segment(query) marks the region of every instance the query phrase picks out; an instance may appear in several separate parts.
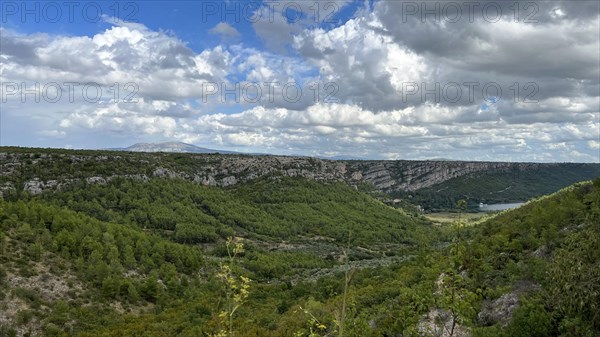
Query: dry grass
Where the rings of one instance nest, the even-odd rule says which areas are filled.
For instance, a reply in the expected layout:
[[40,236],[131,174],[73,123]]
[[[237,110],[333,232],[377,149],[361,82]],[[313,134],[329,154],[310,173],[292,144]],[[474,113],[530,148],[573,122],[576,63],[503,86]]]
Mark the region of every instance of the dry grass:
[[[447,225],[452,223],[458,221],[459,213],[445,212],[440,212],[438,213],[433,213],[425,214],[425,217],[435,223],[442,225]],[[467,224],[475,222],[482,218],[488,214],[482,212],[480,213],[461,213],[461,220]]]

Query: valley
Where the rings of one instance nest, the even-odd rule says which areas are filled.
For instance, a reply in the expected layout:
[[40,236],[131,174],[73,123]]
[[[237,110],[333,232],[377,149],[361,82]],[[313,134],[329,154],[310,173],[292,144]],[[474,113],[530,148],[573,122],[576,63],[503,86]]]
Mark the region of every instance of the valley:
[[[48,189],[53,190],[72,183],[103,184],[115,178],[123,178],[143,181],[153,178],[181,179],[207,186],[226,187],[249,182],[268,176],[295,177],[324,182],[341,181],[354,186],[364,186],[386,194],[388,200],[402,199],[431,211],[453,209],[457,200],[466,199],[471,205],[515,202],[519,202],[550,193],[579,181],[592,179],[600,174],[600,164],[586,163],[524,163],[433,161],[383,161],[329,160],[306,157],[294,157],[263,155],[176,153],[144,153],[134,152],[77,150],[66,152],[59,150],[0,147],[0,193],[20,193],[25,191],[34,195]],[[56,170],[66,164],[67,171]],[[168,149],[180,143],[168,143]]]
[[[594,315],[595,268],[600,214],[600,181],[579,183],[550,196],[535,199],[516,209],[493,214],[467,213],[461,208],[447,207],[445,213],[423,213],[407,201],[390,204],[400,180],[413,187],[401,191],[418,200],[432,187],[448,200],[469,194],[485,196],[491,185],[470,183],[483,169],[495,186],[506,179],[506,169],[522,170],[523,184],[535,185],[530,165],[495,163],[438,163],[425,170],[426,162],[379,162],[333,161],[310,158],[241,155],[148,153],[1,148],[3,197],[0,203],[1,245],[0,296],[0,336],[93,336],[134,335],[157,336],[333,336],[344,330],[344,336],[434,335],[447,336],[444,326],[456,326],[455,336],[541,336],[547,333],[594,333],[598,328]],[[549,186],[558,186],[569,181],[548,178],[569,170],[569,179],[594,174],[598,164],[535,164],[535,170]],[[564,261],[580,261],[584,272],[574,276]],[[576,286],[559,297],[565,282]],[[390,172],[403,177],[384,184]],[[547,296],[557,296],[558,301],[547,302]],[[581,297],[580,306],[569,301]]]
[[600,1],[506,1],[460,2],[421,0],[249,1],[19,1],[0,3],[0,337],[600,337]]

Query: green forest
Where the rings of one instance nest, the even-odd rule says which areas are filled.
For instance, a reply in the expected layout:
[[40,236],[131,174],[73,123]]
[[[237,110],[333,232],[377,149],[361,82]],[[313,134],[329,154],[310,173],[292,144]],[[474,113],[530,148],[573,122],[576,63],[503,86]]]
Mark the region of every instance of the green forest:
[[[451,225],[438,226],[421,215],[388,206],[360,188],[341,182],[311,180],[273,175],[227,187],[212,187],[177,178],[128,179],[122,176],[100,184],[79,180],[39,194],[17,191],[6,193],[0,201],[0,336],[317,336],[599,336],[600,328],[600,179],[575,184],[552,194],[532,200],[520,208],[490,215],[474,223],[459,220],[466,207],[462,197],[451,201],[460,218]],[[19,175],[2,178],[17,185],[36,170],[46,177],[85,177],[87,172],[126,170],[130,154],[123,154],[122,162],[100,162],[62,159],[42,169],[26,164]],[[183,167],[192,167],[194,162],[182,154],[174,159]]]
[[408,200],[413,204],[420,205],[428,211],[453,210],[458,200],[467,200],[470,210],[476,210],[479,203],[490,204],[524,202],[533,198],[549,194],[582,180],[592,179],[600,174],[599,168],[592,164],[564,163],[547,166],[541,166],[537,169],[525,171],[516,169],[504,172],[488,172],[474,173],[451,179],[435,185],[414,191],[394,191],[390,193],[393,197]]

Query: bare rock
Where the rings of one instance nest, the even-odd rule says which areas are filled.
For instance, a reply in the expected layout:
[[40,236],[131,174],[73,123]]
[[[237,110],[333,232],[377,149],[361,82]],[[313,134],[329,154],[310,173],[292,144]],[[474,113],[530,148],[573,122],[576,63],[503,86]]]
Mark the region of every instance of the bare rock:
[[37,178],[32,179],[34,180],[27,181],[24,185],[24,190],[28,192],[33,195],[41,194],[43,192],[44,184],[44,183]]
[[428,313],[419,321],[418,328],[420,335],[444,337],[450,337],[451,335],[454,337],[471,337],[471,332],[469,328],[454,322],[452,315],[448,311],[441,309],[433,309]]
[[52,189],[57,187],[59,183],[57,180],[48,180],[43,184],[45,189]]
[[103,177],[95,176],[94,177],[90,177],[86,179],[86,182],[89,184],[97,184],[104,185],[108,182]]
[[237,183],[237,180],[235,176],[230,176],[223,178],[220,183],[221,186],[225,187],[229,186],[234,185]]
[[173,178],[177,177],[177,174],[171,170],[159,167],[160,168],[155,169],[153,173],[154,178],[155,177],[164,178]]
[[360,172],[353,172],[351,175],[351,179],[354,180],[362,180],[363,178],[363,174]]
[[550,252],[547,246],[545,245],[543,245],[541,246],[533,252],[531,253],[534,257],[542,259],[550,259]]
[[215,186],[217,185],[217,181],[215,179],[212,175],[210,175],[202,179],[201,184],[208,186]]
[[518,306],[518,295],[514,291],[503,295],[499,298],[493,301],[485,301],[482,306],[482,310],[478,314],[478,320],[481,325],[492,325],[498,323],[502,326],[507,326],[511,319],[513,312]]

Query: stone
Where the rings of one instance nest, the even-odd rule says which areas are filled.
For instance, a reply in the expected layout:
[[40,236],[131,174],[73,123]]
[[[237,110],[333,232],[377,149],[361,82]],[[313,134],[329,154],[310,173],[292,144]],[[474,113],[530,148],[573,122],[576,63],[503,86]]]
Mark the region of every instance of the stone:
[[477,316],[479,323],[483,325],[492,325],[498,323],[502,326],[507,326],[511,319],[514,311],[518,306],[518,295],[514,291],[503,295],[499,298],[493,301],[485,301],[482,305],[482,309]]
[[41,194],[43,192],[44,184],[37,178],[32,179],[34,180],[27,181],[24,185],[24,190],[28,192],[33,195]]

